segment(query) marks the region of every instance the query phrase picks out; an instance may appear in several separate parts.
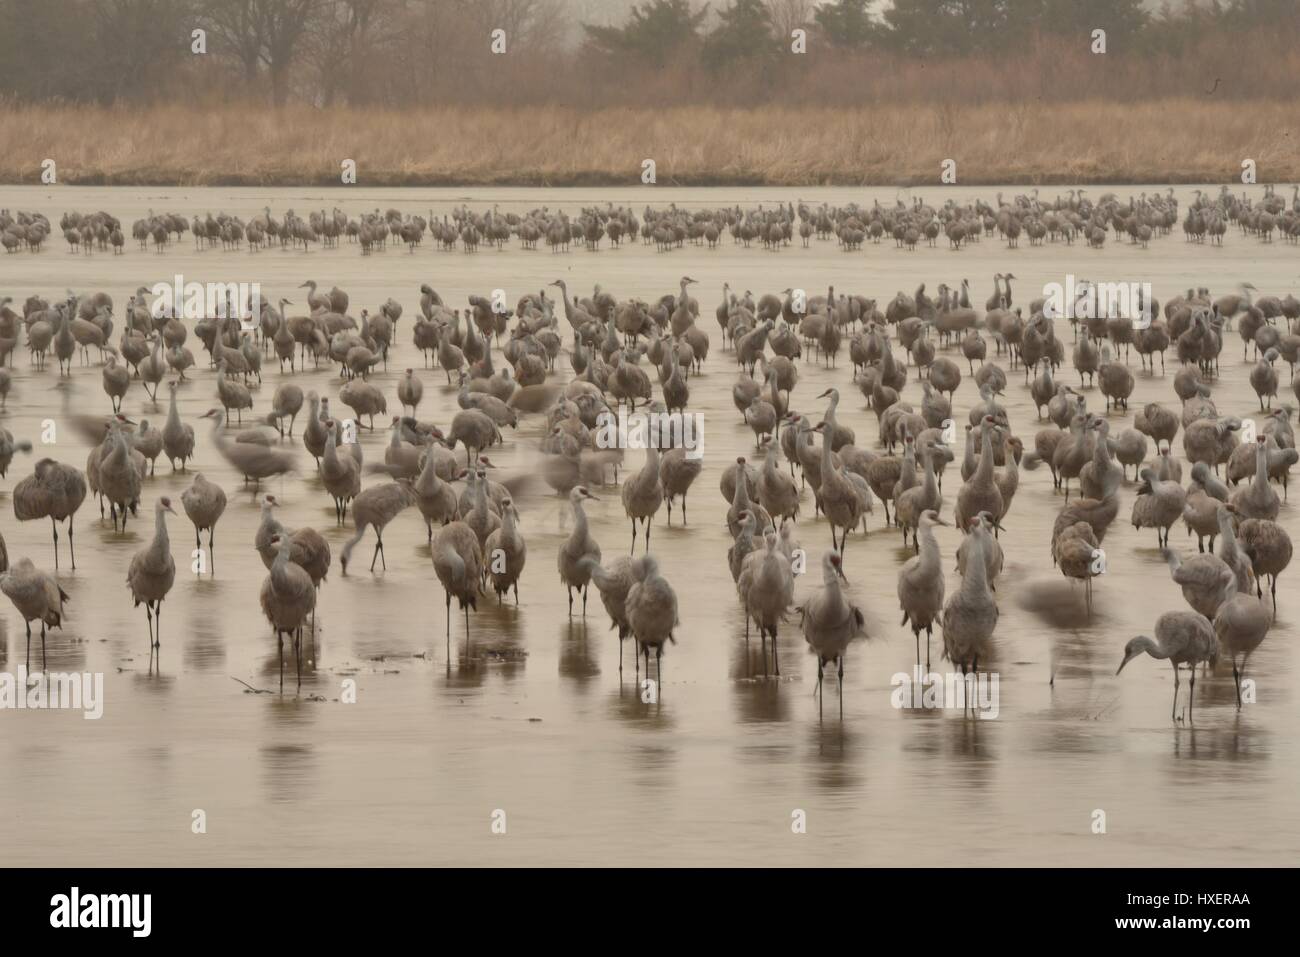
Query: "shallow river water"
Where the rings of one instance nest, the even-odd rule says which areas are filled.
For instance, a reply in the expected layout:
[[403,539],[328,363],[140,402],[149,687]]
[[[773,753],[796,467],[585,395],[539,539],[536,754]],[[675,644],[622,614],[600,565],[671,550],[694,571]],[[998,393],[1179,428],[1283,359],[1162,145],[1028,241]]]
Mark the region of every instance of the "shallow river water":
[[[594,593],[587,617],[570,619],[554,556],[569,526],[566,503],[543,485],[518,499],[529,552],[517,607],[483,600],[467,643],[463,618],[454,618],[448,657],[443,602],[417,511],[404,512],[386,531],[387,572],[367,572],[372,538],[363,541],[346,576],[336,559],[353,526],[341,527],[304,451],[300,476],[274,481],[286,526],[314,525],[331,540],[336,562],[321,593],[315,654],[298,694],[249,694],[277,686],[276,644],[256,597],[266,571],[251,545],[259,507],[212,446],[202,413],[218,403],[198,338],[188,341],[200,364],[181,391],[182,413],[200,437],[193,467],[224,486],[231,502],[215,533],[215,578],[189,573],[192,528],[182,513],[169,521],[178,579],[164,606],[160,674],[149,674],[146,623],[123,584],[127,562],[150,538],[155,498],[178,495],[191,481],[160,461],[126,534],[115,534],[89,498],[75,518],[78,568],[70,571],[64,541],[60,579],[71,598],[66,626],[48,639],[50,670],[105,672],[103,719],[91,721],[74,712],[0,710],[0,843],[10,864],[758,864],[1285,864],[1300,851],[1294,800],[1300,784],[1296,573],[1283,575],[1276,623],[1250,664],[1258,699],[1238,714],[1226,665],[1198,684],[1194,727],[1170,722],[1171,668],[1144,656],[1115,676],[1125,642],[1183,603],[1155,546],[1155,533],[1126,524],[1135,486],[1127,481],[1089,619],[1081,594],[1050,565],[1049,530],[1061,503],[1045,470],[1026,472],[1008,520],[994,668],[1000,675],[1000,713],[994,721],[891,706],[891,676],[914,665],[912,634],[899,624],[895,574],[908,554],[878,511],[848,543],[848,576],[871,635],[847,653],[842,722],[829,680],[824,721],[812,693],[817,670],[793,620],[781,632],[781,680],[764,679],[728,574],[720,472],[754,442],[730,398],[736,370],[712,315],[724,283],[759,294],[792,286],[876,296],[969,278],[979,303],[990,294],[993,272],[1014,271],[1021,305],[1067,275],[1151,283],[1160,302],[1193,284],[1231,293],[1242,280],[1277,296],[1300,289],[1300,253],[1229,231],[1224,248],[1185,244],[1179,228],[1144,251],[1110,240],[1101,252],[1059,244],[1010,250],[993,238],[963,249],[897,250],[891,242],[843,254],[832,241],[771,252],[731,244],[661,253],[637,243],[616,250],[436,252],[431,245],[362,257],[357,248],[196,253],[190,235],[164,252],[76,255],[54,236],[44,252],[0,257],[0,297],[108,291],[119,314],[135,287],[172,279],[260,282],[263,296],[304,301],[304,279],[345,288],[355,316],[392,296],[404,305],[395,358],[372,378],[396,410],[395,384],[403,367],[422,365],[410,339],[421,283],[431,283],[452,307],[501,287],[510,301],[559,277],[585,295],[596,282],[619,297],[658,298],[689,273],[713,347],[703,374],[690,380],[690,409],[705,414],[705,470],[691,491],[688,528],[656,516],[651,545],[679,598],[682,624],[666,655],[660,701],[645,704]],[[45,212],[107,210],[127,223],[152,209],[185,213],[387,208],[440,215],[453,206],[568,209],[598,203],[710,205],[894,201],[893,191],[719,189],[269,190],[0,187],[0,207]],[[42,447],[43,419],[109,411],[96,360],[60,388],[54,361],[38,373],[20,346],[2,427],[37,444],[0,483],[0,526],[11,554],[53,569],[49,523],[13,520],[11,489],[45,454],[84,468],[88,446],[68,427]],[[877,424],[852,381],[846,346],[837,369],[804,359],[791,406],[820,415],[825,388],[842,389],[841,421],[874,447]],[[1258,412],[1236,332],[1228,334],[1214,397],[1222,413]],[[535,469],[542,419],[531,415],[490,455],[507,476]],[[629,526],[614,487],[588,508],[607,561],[629,545]],[[796,598],[820,585],[819,559],[830,538],[806,491],[798,531],[813,558]],[[24,655],[24,623],[6,600],[0,603],[0,670],[15,672]],[[420,418],[447,423],[457,403],[440,370],[427,369]],[[1018,369],[1002,400],[1027,446],[1040,426]],[[1138,374],[1132,409],[1156,399],[1176,409],[1171,351],[1168,376]],[[297,374],[302,386],[337,396],[338,368]],[[131,418],[166,419],[134,383],[124,405]],[[271,360],[254,398],[260,414],[283,378]],[[361,434],[367,461],[382,461],[386,431]],[[949,587],[958,533],[939,528]],[[959,422],[977,395],[967,379],[954,401]],[[949,517],[961,476],[949,469],[944,508]],[[1297,508],[1285,504],[1279,521],[1297,537]],[[1171,540],[1185,555],[1196,546],[1179,524]],[[356,704],[339,701],[345,678],[357,681]],[[806,812],[806,834],[791,833],[794,811]],[[195,809],[206,813],[206,834],[191,832]],[[950,189],[956,199],[995,191]],[[920,405],[915,378],[903,397]],[[1132,422],[1116,412],[1112,432]]]

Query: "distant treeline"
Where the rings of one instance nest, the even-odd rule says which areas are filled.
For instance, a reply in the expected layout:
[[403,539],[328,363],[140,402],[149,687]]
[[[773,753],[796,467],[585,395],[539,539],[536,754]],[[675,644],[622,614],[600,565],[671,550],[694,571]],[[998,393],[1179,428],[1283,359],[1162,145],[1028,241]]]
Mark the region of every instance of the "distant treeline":
[[563,0],[0,0],[0,96],[25,103],[56,101],[101,105],[259,103],[390,108],[551,105],[575,109],[627,106],[867,105],[900,101],[950,105],[998,102],[1130,101],[1187,96],[1239,100],[1293,99],[1300,82],[1300,0],[1197,0],[1152,11],[1139,0],[810,0],[644,0],[619,25],[583,25],[575,38]]

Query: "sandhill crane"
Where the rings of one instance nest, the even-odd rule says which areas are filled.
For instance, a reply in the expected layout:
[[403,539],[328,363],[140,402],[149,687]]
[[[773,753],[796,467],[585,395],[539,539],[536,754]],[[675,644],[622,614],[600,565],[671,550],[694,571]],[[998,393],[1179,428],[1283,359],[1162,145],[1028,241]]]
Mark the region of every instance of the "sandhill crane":
[[194,430],[192,426],[183,423],[179,414],[177,399],[178,382],[169,382],[170,398],[168,418],[162,431],[163,449],[171,464],[173,471],[176,471],[178,458],[183,472],[186,461],[193,456],[194,444]]
[[212,572],[215,573],[215,555],[213,543],[215,525],[224,512],[227,502],[224,490],[218,485],[206,479],[203,473],[196,473],[190,487],[182,492],[181,500],[184,510],[194,525],[196,537],[196,548],[201,548],[200,532],[204,529],[209,530],[208,549],[208,556]]
[[453,521],[441,527],[435,536],[431,549],[435,572],[446,593],[447,638],[449,650],[451,601],[454,596],[465,613],[467,639],[469,634],[469,609],[477,610],[477,600],[481,592],[483,560],[477,537],[471,528],[462,521]]
[[1225,597],[1213,622],[1221,653],[1227,655],[1232,662],[1238,709],[1242,707],[1241,686],[1241,677],[1250,656],[1266,636],[1272,621],[1272,617],[1266,604],[1254,595],[1237,591],[1236,581],[1225,581],[1223,592]]
[[930,670],[930,646],[934,622],[942,614],[945,585],[939,549],[933,530],[936,525],[949,525],[939,515],[937,509],[927,509],[921,513],[916,527],[918,554],[907,560],[899,570],[897,591],[903,618],[901,624],[910,624],[914,634],[918,667],[920,663],[919,636],[923,629],[927,634],[926,671]]
[[598,589],[602,602],[611,620],[611,628],[618,631],[620,658],[620,675],[623,667],[622,645],[624,640],[632,634],[632,627],[627,615],[626,600],[634,581],[633,572],[634,560],[628,556],[618,556],[607,566],[602,566],[598,560],[589,555],[581,557],[577,565],[590,575],[590,580]]
[[105,393],[110,397],[114,412],[120,412],[122,401],[129,387],[130,381],[130,373],[128,369],[118,364],[118,353],[111,349],[109,357],[102,371],[102,382]]
[[673,499],[680,494],[681,498],[682,523],[686,525],[686,498],[690,487],[703,470],[702,456],[697,455],[693,457],[686,448],[674,448],[663,454],[660,461],[659,474],[668,510],[668,524],[671,525]]
[[246,408],[250,410],[253,408],[253,401],[248,387],[234,380],[227,377],[228,364],[226,359],[222,358],[217,367],[217,390],[219,400],[227,416],[230,410],[234,409],[237,413],[238,421],[242,423],[242,410]]
[[[289,541],[291,548],[289,560],[303,568],[309,575],[313,585],[318,590],[328,574],[332,558],[329,544],[319,532],[309,527],[288,531],[274,517],[273,510],[279,503],[274,495],[268,494],[263,497],[261,508],[261,521],[254,538],[254,545],[268,571],[275,560],[275,548],[272,541],[278,536],[283,536]],[[313,607],[312,614],[312,631],[315,632],[315,611]]]
[[404,413],[409,406],[412,415],[416,414],[417,408],[423,396],[423,385],[420,379],[415,376],[413,369],[408,368],[397,386],[397,393]]
[[644,550],[648,552],[651,522],[663,501],[664,491],[660,476],[660,454],[657,448],[650,446],[646,451],[645,463],[640,471],[625,480],[621,493],[623,506],[632,524],[632,544],[630,553],[634,553],[638,519],[642,521],[644,530]]
[[341,437],[341,423],[332,421],[326,424],[332,434],[325,443],[320,472],[323,485],[335,502],[337,523],[341,525],[345,521],[348,503],[360,493],[360,462],[351,454],[338,454]]
[[418,497],[409,483],[398,481],[371,487],[359,493],[352,501],[353,516],[356,529],[355,534],[344,545],[340,559],[341,567],[345,575],[352,550],[364,535],[367,527],[374,527],[377,541],[372,555],[371,572],[377,557],[383,563],[382,567],[386,570],[382,537],[383,530],[401,511],[417,503]]
[[573,610],[573,592],[575,588],[582,590],[584,619],[586,610],[587,588],[591,577],[590,570],[583,564],[582,559],[588,557],[599,563],[601,555],[600,546],[590,534],[588,521],[583,504],[584,500],[599,500],[584,485],[574,486],[568,495],[574,517],[574,528],[557,553],[557,565],[561,581],[568,589],[570,618]]
[[155,506],[155,533],[149,545],[135,553],[129,565],[126,580],[135,606],[145,604],[151,645],[151,663],[155,649],[160,649],[161,604],[171,589],[175,579],[175,564],[170,552],[170,543],[166,527],[165,514],[176,514],[168,497],[160,497]]
[[972,527],[972,521],[982,511],[987,511],[997,519],[1004,514],[1004,498],[994,476],[995,459],[992,445],[994,432],[997,426],[993,415],[984,415],[980,429],[981,452],[975,471],[958,492],[954,513],[954,520],[959,527],[968,530]]
[[212,440],[218,451],[234,470],[242,475],[245,483],[252,477],[256,487],[262,479],[289,473],[296,469],[295,454],[289,450],[272,448],[253,443],[229,442],[222,430],[226,415],[221,409],[211,409],[202,417],[213,419]]
[[271,404],[272,408],[266,419],[267,423],[276,427],[282,437],[286,434],[283,423],[285,417],[291,418],[287,434],[292,437],[296,416],[301,410],[304,403],[304,394],[301,388],[291,383],[279,385],[273,395]]
[[649,657],[651,649],[655,650],[657,679],[662,692],[662,655],[666,642],[676,642],[674,631],[680,624],[677,597],[672,587],[660,573],[657,560],[648,553],[633,563],[633,582],[626,599],[627,616],[633,634],[645,659],[647,676],[649,672]]
[[748,622],[752,620],[759,627],[766,673],[766,638],[772,637],[774,673],[779,676],[778,625],[793,601],[794,579],[791,560],[778,548],[779,538],[777,531],[769,527],[764,532],[764,548],[752,551],[744,558],[737,581],[737,589],[745,610],[748,636]]
[[1158,547],[1167,546],[1169,529],[1182,516],[1186,498],[1185,490],[1175,481],[1160,480],[1151,468],[1143,468],[1140,474],[1141,479],[1131,513],[1131,522],[1135,528],[1156,528],[1158,536]]
[[498,601],[513,588],[518,606],[518,580],[522,573],[526,559],[526,543],[523,536],[518,530],[519,514],[511,498],[505,498],[501,504],[501,526],[488,535],[484,548],[484,557],[487,572],[491,579],[494,590],[498,596]]
[[833,661],[837,664],[841,719],[843,715],[843,662],[845,651],[852,640],[865,633],[865,619],[861,610],[845,596],[840,583],[844,579],[840,555],[833,551],[824,552],[822,560],[823,587],[796,609],[800,612],[802,632],[810,648],[818,656],[818,679],[816,690],[819,701],[819,718],[822,712],[821,693],[825,663]]
[[1116,672],[1117,676],[1133,658],[1145,652],[1153,658],[1170,661],[1174,671],[1174,695],[1170,718],[1178,721],[1177,704],[1179,684],[1179,665],[1187,665],[1190,672],[1190,687],[1186,711],[1189,721],[1192,715],[1196,669],[1196,665],[1216,662],[1219,649],[1213,626],[1207,618],[1194,612],[1176,611],[1162,614],[1157,620],[1154,640],[1148,635],[1137,635],[1126,644],[1122,661]]
[[299,688],[301,683],[301,642],[303,625],[314,615],[317,594],[312,578],[305,569],[290,560],[293,544],[286,535],[274,535],[269,543],[275,554],[270,570],[260,589],[259,598],[262,611],[276,632],[280,677],[280,690],[283,694],[283,636],[288,633],[294,646],[296,670]]
[[992,648],[991,639],[999,617],[999,611],[988,581],[984,553],[991,540],[991,523],[986,513],[970,520],[969,547],[974,550],[967,557],[961,587],[947,599],[941,620],[944,636],[945,657],[961,669],[961,674],[978,673],[979,658],[989,658]]
[[1242,549],[1248,557],[1257,582],[1257,594],[1262,596],[1263,580],[1266,575],[1270,580],[1270,591],[1275,612],[1277,605],[1276,593],[1278,576],[1289,566],[1293,552],[1292,542],[1285,529],[1274,520],[1252,518],[1241,522],[1238,530]]
[[784,523],[787,518],[794,519],[799,513],[799,491],[791,477],[777,467],[778,443],[770,438],[766,439],[764,464],[759,473],[756,491],[759,503],[774,527],[778,518]]
[[131,447],[124,427],[131,422],[120,418],[113,421],[105,440],[108,450],[100,460],[98,470],[98,486],[100,494],[110,503],[110,513],[116,532],[118,515],[121,514],[121,530],[124,534],[128,512],[134,514],[138,505],[141,489],[142,475],[131,455]]
[[9,466],[16,451],[31,452],[33,447],[31,442],[25,440],[15,441],[13,435],[7,430],[0,427],[0,477],[5,477]]
[[1241,515],[1248,518],[1276,519],[1280,509],[1280,499],[1268,481],[1268,459],[1267,436],[1259,435],[1256,440],[1255,455],[1255,472],[1254,479],[1250,484],[1240,488],[1231,495],[1230,502]]
[[[836,466],[832,457],[832,423],[824,421],[812,430],[821,434],[822,442],[820,485],[818,496],[823,511],[832,529],[832,551],[837,551],[842,559],[846,545],[848,531],[856,527],[860,518],[860,500],[853,486]],[[836,527],[842,528],[840,541],[836,542]]]
[[63,604],[71,599],[60,586],[55,576],[37,569],[28,558],[22,557],[0,574],[0,590],[9,598],[24,620],[26,628],[27,648],[25,661],[26,667],[30,666],[31,621],[41,621],[42,669],[46,666],[45,638],[47,627],[61,627],[63,616]]
[[19,522],[49,517],[51,521],[55,555],[55,566],[58,570],[58,522],[67,520],[69,546],[72,568],[76,568],[72,518],[84,500],[87,489],[85,474],[75,468],[45,457],[36,463],[33,475],[22,480],[14,488],[12,496],[15,516]]
[[467,467],[473,467],[473,458],[500,438],[500,433],[491,417],[477,409],[464,409],[453,418],[449,432],[449,447],[454,449],[458,441],[465,446]]

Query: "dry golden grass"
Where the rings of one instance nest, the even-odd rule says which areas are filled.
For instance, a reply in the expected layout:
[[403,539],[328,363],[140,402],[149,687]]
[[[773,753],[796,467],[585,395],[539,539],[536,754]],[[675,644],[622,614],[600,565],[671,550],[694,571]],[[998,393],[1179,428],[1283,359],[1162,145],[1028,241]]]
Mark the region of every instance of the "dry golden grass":
[[1300,180],[1300,116],[1292,102],[1247,103],[1187,98],[1125,104],[1091,101],[1046,105],[1030,103],[842,108],[769,107],[746,110],[692,107],[584,111],[558,107],[520,109],[462,108],[401,111],[223,106],[196,110],[174,105],[142,109],[0,104],[0,182],[39,184],[42,160],[54,158],[61,184],[170,185],[327,185],[340,183],[340,164],[346,157],[357,161],[359,185],[582,185],[639,183],[642,160],[655,159],[659,184],[877,185],[938,183],[941,161],[955,159],[959,183],[1221,182],[1238,179],[1243,158],[1256,160],[1260,182]]

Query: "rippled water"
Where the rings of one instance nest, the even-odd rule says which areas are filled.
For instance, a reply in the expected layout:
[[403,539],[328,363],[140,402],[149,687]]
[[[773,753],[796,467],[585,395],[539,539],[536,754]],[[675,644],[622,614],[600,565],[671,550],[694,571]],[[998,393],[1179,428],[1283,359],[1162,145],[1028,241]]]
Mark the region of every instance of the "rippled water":
[[[500,286],[511,300],[558,277],[585,293],[595,282],[619,296],[659,297],[689,272],[714,346],[703,375],[690,380],[692,410],[706,414],[706,468],[692,490],[689,528],[657,518],[651,540],[681,605],[682,625],[665,658],[661,701],[644,705],[629,668],[620,681],[617,640],[594,596],[587,620],[569,618],[554,563],[566,505],[544,487],[519,498],[529,553],[519,608],[484,601],[467,643],[463,620],[454,620],[448,660],[443,605],[418,512],[407,511],[386,532],[387,573],[332,570],[321,597],[316,655],[297,695],[251,695],[243,686],[276,687],[275,641],[256,604],[265,570],[251,546],[259,509],[198,427],[196,467],[226,488],[231,502],[216,532],[215,579],[187,574],[191,528],[183,514],[169,522],[179,578],[164,607],[160,676],[147,674],[146,622],[124,588],[125,563],[148,540],[155,497],[179,494],[190,481],[161,463],[126,534],[115,534],[88,500],[77,516],[78,570],[60,572],[72,601],[65,629],[50,633],[50,670],[105,671],[105,717],[95,722],[67,712],[0,711],[0,839],[12,864],[695,863],[1035,864],[1290,863],[1300,845],[1292,798],[1300,786],[1294,572],[1283,577],[1277,622],[1249,666],[1260,698],[1238,715],[1227,670],[1198,683],[1195,728],[1170,724],[1171,669],[1144,656],[1114,677],[1125,641],[1183,602],[1147,532],[1125,525],[1134,486],[1124,485],[1120,518],[1106,539],[1110,572],[1096,583],[1094,615],[1049,562],[1048,535],[1059,504],[1046,471],[1025,473],[1007,524],[995,661],[1002,693],[996,721],[891,707],[891,676],[914,663],[912,634],[898,624],[895,576],[907,553],[876,511],[867,536],[850,537],[848,575],[871,632],[847,654],[843,720],[817,717],[814,662],[792,622],[781,635],[782,680],[762,680],[756,641],[748,649],[727,563],[720,471],[754,443],[729,397],[736,371],[711,315],[725,283],[757,293],[795,286],[876,296],[970,278],[982,303],[995,271],[1014,270],[1021,304],[1068,272],[1098,280],[1150,281],[1160,301],[1194,283],[1223,293],[1248,280],[1266,294],[1297,291],[1297,249],[1229,234],[1224,249],[1188,246],[1177,231],[1142,252],[1110,241],[1102,251],[1056,246],[1010,250],[992,240],[957,252],[875,246],[847,255],[828,242],[771,253],[732,245],[659,254],[639,245],[595,253],[390,251],[366,258],[348,244],[336,250],[196,253],[189,238],[163,253],[78,256],[56,241],[39,255],[0,256],[0,296],[108,291],[121,309],[135,287],[172,279],[261,282],[264,296],[303,299],[297,286],[308,277],[349,291],[354,315],[392,296],[405,305],[395,360],[373,379],[393,404],[399,370],[421,362],[410,341],[420,282],[430,282],[452,306]],[[602,203],[707,205],[895,199],[892,191],[719,189],[404,191],[0,188],[0,206],[45,211],[106,209],[127,222],[150,209],[241,214],[339,206],[354,214],[377,207],[441,214],[460,202],[509,210]],[[58,389],[55,365],[36,373],[20,348],[3,427],[38,443],[42,419],[109,410],[97,367],[75,366],[70,388]],[[816,414],[825,387],[843,390],[840,419],[873,445],[877,422],[852,385],[846,351],[833,371],[806,360],[791,405]],[[315,525],[338,551],[353,529],[334,527],[332,504],[304,459],[303,476],[274,483],[286,526]],[[1246,416],[1258,408],[1233,332],[1214,397],[1221,411]],[[0,519],[10,554],[52,567],[48,522],[16,523],[6,501]],[[630,542],[616,489],[588,509],[607,561]],[[506,475],[533,469],[541,417],[532,416],[491,455]],[[46,454],[83,468],[88,448],[66,427],[55,445],[15,459],[0,498]],[[0,605],[0,671],[22,664],[24,629],[6,602]],[[421,418],[448,421],[457,403],[440,372],[427,370]],[[180,393],[189,422],[216,404],[212,372],[201,368]],[[1022,438],[1039,428],[1019,371],[1003,400]],[[1155,400],[1178,407],[1169,376],[1139,374],[1132,406]],[[830,542],[806,492],[799,535],[815,556]],[[335,397],[341,383],[334,370],[298,374],[302,385]],[[135,384],[125,402],[131,417],[166,418]],[[255,402],[262,413],[281,377],[271,362]],[[385,432],[361,435],[367,461],[382,461]],[[955,400],[960,421],[976,394],[967,380]],[[337,701],[346,677],[358,681],[357,704]],[[1296,508],[1285,504],[1279,521],[1297,537]],[[790,833],[795,809],[807,812],[807,835]],[[193,810],[206,811],[207,834],[191,834]],[[1106,811],[1107,834],[1092,834],[1094,810]],[[495,810],[506,812],[506,834],[491,833]],[[939,529],[947,561],[959,536]],[[799,581],[797,596],[820,584],[817,572]],[[955,500],[958,473],[950,469],[946,508]],[[1178,527],[1174,547],[1195,549]]]

